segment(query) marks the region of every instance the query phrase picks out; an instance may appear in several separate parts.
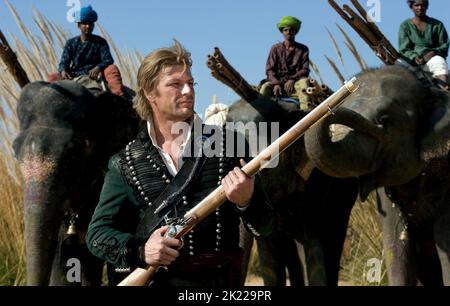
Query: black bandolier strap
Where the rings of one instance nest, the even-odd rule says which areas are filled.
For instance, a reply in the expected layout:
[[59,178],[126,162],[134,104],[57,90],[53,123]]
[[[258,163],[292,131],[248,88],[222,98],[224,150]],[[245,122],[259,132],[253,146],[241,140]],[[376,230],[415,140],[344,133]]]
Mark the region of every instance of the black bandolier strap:
[[165,184],[165,188],[158,187],[159,194],[155,196],[155,177],[160,177],[160,173],[152,173],[167,168],[162,165],[159,165],[160,159],[157,159],[154,153],[159,154],[154,147],[148,143],[143,143],[139,138],[128,145],[125,151],[125,162],[122,166],[122,170],[126,172],[127,183],[132,187],[140,204],[147,208],[136,230],[136,237],[139,242],[144,242],[156,228],[162,224],[166,216],[170,214],[182,200],[183,195],[185,195],[203,169],[206,159],[202,154],[197,154],[193,157],[184,158],[183,165],[175,177],[169,182],[168,176],[163,175],[166,179]]

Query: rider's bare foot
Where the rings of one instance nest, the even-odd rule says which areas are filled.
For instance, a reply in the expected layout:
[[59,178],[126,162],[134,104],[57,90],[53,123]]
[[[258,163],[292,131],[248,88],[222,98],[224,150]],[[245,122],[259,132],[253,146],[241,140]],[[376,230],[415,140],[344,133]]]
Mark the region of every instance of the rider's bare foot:
[[439,76],[435,77],[435,82],[439,88],[443,89],[444,90],[449,91],[449,84],[447,79],[447,75],[441,75],[443,76]]
[[438,84],[438,86],[439,88],[444,90],[448,92],[450,91],[450,86],[447,84]]

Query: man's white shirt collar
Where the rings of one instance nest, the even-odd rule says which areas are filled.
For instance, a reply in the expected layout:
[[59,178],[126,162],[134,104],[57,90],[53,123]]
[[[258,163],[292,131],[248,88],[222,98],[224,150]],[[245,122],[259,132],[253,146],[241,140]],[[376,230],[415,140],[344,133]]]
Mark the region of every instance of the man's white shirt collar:
[[202,120],[197,113],[194,113],[193,121],[191,120],[187,135],[185,140],[180,147],[180,153],[178,157],[177,156],[178,170],[170,155],[166,152],[157,144],[156,137],[156,133],[154,128],[153,119],[151,118],[147,122],[147,130],[151,141],[154,146],[158,151],[163,161],[167,167],[171,175],[175,176],[183,164],[183,158],[186,154],[187,149],[189,149],[185,147],[190,143],[192,135],[192,128],[194,124],[201,126]]

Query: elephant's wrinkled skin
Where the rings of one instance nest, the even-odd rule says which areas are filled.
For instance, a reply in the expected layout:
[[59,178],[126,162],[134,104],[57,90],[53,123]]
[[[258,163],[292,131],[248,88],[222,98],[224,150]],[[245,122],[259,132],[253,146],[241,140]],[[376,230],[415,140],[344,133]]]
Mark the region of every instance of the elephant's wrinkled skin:
[[[450,286],[450,159],[449,155],[450,141],[450,105],[448,93],[423,85],[414,74],[404,68],[394,66],[366,72],[358,77],[362,83],[359,90],[349,98],[333,117],[329,117],[319,125],[306,133],[305,142],[308,154],[317,166],[327,174],[338,177],[359,177],[361,198],[365,198],[371,191],[376,190],[382,220],[384,244],[390,283],[397,285],[415,285],[418,277],[423,284],[438,285],[444,283]],[[335,139],[330,140],[330,124],[336,124],[334,135]]]
[[[341,253],[351,210],[356,199],[358,187],[356,179],[335,179],[325,175],[315,168],[309,177],[308,164],[308,158],[305,152],[303,138],[299,140],[280,156],[279,164],[276,168],[262,170],[261,176],[265,189],[275,208],[278,219],[278,227],[271,236],[265,239],[257,239],[259,257],[265,285],[281,286],[286,284],[286,268],[289,272],[290,285],[299,286],[304,284],[315,285],[337,285]],[[227,122],[265,122],[280,123],[280,135],[302,118],[306,113],[298,110],[298,106],[280,101],[276,102],[260,96],[258,99],[249,102],[241,100],[232,105],[227,118]]]
[[[67,260],[77,258],[81,264],[81,285],[98,285],[101,281],[103,263],[89,254],[84,243],[84,234],[97,203],[109,157],[130,141],[137,131],[138,122],[130,102],[106,92],[95,96],[83,87],[71,81],[61,81],[53,84],[42,82],[31,83],[24,88],[18,103],[17,110],[20,123],[20,133],[13,144],[16,155],[19,161],[25,182],[24,202],[25,208],[25,230],[28,285],[80,285],[68,282],[66,275],[70,271],[69,280],[77,280],[77,272],[68,270],[77,267],[77,262]],[[75,224],[78,235],[66,235],[71,216],[76,215]]]

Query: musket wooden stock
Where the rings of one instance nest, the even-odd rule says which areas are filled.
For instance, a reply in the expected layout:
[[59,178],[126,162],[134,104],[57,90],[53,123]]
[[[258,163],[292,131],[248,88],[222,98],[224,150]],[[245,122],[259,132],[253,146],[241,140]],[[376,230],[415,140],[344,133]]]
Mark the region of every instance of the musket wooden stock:
[[[344,102],[345,98],[357,89],[355,77],[337,91],[318,106],[275,141],[261,152],[241,169],[248,176],[252,176],[268,166],[273,159],[274,159],[297,140],[310,128],[331,114],[332,110],[336,108]],[[176,233],[175,238],[180,238],[187,234],[193,227],[204,219],[222,205],[226,200],[226,196],[223,187],[219,186],[199,203],[185,214],[183,218],[185,220],[181,231]],[[145,269],[140,268],[136,269],[119,284],[119,286],[144,286],[149,284],[158,267],[153,266],[149,266]]]

